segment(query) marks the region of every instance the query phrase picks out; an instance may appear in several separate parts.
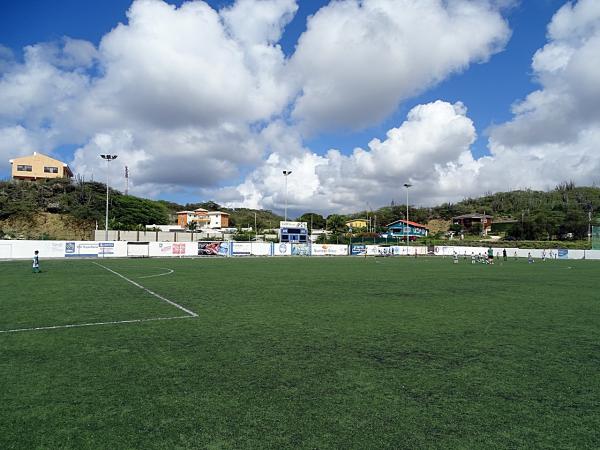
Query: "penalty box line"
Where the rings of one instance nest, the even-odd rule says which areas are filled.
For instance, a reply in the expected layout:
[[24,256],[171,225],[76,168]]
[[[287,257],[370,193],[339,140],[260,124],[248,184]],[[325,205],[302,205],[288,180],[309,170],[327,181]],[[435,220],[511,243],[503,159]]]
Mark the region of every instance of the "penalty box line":
[[137,323],[155,321],[160,321],[182,319],[188,319],[195,316],[186,315],[185,316],[165,317],[158,318],[138,319],[115,321],[99,322],[76,324],[49,326],[26,328],[4,330],[0,330],[0,334],[5,333],[11,333],[31,331],[52,330],[56,329],[73,328],[107,325],[124,324]]
[[148,293],[157,298],[183,311],[191,317],[198,317],[198,314],[170,300],[158,294],[136,282],[113,270],[99,263],[93,262],[93,264],[103,268],[108,271],[116,275]]

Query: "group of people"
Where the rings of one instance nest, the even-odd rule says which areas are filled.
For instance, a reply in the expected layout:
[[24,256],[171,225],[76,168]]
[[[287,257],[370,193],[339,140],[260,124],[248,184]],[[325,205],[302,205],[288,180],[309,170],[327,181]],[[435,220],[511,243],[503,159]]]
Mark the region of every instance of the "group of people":
[[[471,252],[471,264],[481,263],[484,264],[494,264],[494,253],[492,247],[488,248],[487,254]],[[454,250],[453,255],[454,264],[458,264],[459,254]],[[504,261],[506,261],[508,257],[507,254],[506,249],[503,249],[502,256]],[[464,259],[467,259],[467,252],[465,251],[464,255]]]

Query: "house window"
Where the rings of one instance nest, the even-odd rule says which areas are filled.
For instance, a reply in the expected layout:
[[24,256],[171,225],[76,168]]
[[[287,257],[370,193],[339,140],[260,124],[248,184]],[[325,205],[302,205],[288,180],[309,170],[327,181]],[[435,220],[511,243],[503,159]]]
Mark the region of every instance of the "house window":
[[58,167],[46,166],[44,168],[44,172],[47,173],[58,173]]
[[22,171],[31,172],[32,170],[32,166],[30,165],[17,165],[17,171]]

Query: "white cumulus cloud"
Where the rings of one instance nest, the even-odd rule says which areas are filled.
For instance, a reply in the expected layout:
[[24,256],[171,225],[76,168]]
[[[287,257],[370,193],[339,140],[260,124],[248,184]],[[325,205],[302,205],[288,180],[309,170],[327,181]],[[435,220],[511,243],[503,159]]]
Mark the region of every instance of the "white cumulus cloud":
[[[278,208],[282,205],[282,168],[294,168],[290,179],[290,207],[353,209],[357,203],[398,201],[401,182],[413,180],[415,198],[427,201],[458,194],[462,185],[451,178],[465,171],[482,171],[483,161],[474,161],[468,149],[477,135],[463,105],[438,102],[413,107],[405,122],[390,131],[384,140],[372,140],[366,149],[356,149],[349,156],[336,149],[319,156],[304,146],[304,139],[311,133],[338,127],[351,129],[377,123],[395,110],[404,100],[474,63],[484,62],[504,47],[511,32],[501,10],[512,0],[360,0],[332,1],[310,18],[293,54],[285,56],[279,43],[285,29],[298,10],[298,0],[238,0],[218,10],[199,0],[185,2],[177,7],[160,0],[134,0],[127,12],[127,22],[118,24],[103,37],[98,45],[65,37],[55,42],[33,44],[25,48],[23,61],[17,61],[5,47],[0,47],[0,148],[0,167],[6,170],[8,157],[34,150],[47,152],[66,144],[77,146],[71,166],[87,178],[104,179],[105,169],[99,153],[119,153],[114,170],[117,175],[125,164],[130,167],[132,193],[154,196],[183,189],[198,189],[232,203]],[[583,49],[587,44],[592,59],[594,47],[586,38],[596,29],[590,23],[579,39],[570,40],[573,19],[565,18],[556,29],[554,57],[538,56],[540,82],[560,86],[564,63],[572,68],[570,77],[583,89],[593,92],[595,87]],[[533,110],[535,101],[548,104],[553,96],[582,101],[557,88],[549,95],[534,95],[520,106],[525,111]],[[125,180],[116,176],[112,184],[122,189]],[[585,21],[591,11],[583,12],[577,20]],[[500,128],[494,136],[500,148]],[[529,113],[516,111],[518,118]]]
[[392,199],[400,200],[403,182],[414,183],[413,194],[420,202],[434,202],[449,196],[462,196],[464,185],[450,185],[445,179],[455,166],[475,165],[470,152],[470,146],[477,136],[472,122],[466,115],[466,109],[461,103],[451,104],[439,100],[429,104],[416,106],[409,113],[406,121],[397,128],[389,130],[384,141],[375,139],[370,142],[367,149],[357,148],[348,156],[335,149],[328,151],[326,155],[318,155],[298,146],[291,152],[274,150],[259,169],[248,176],[246,180],[236,188],[237,202],[230,188],[218,194],[231,205],[251,205],[280,210],[285,202],[284,178],[281,170],[293,170],[288,179],[288,201],[291,210],[298,211],[314,210],[328,212],[334,211],[349,212],[365,208],[368,203],[374,205],[388,204]]
[[487,61],[491,55],[503,48],[510,35],[510,30],[496,3],[484,1],[398,0],[350,0],[342,2],[332,2],[310,18],[291,61],[290,70],[300,86],[301,94],[294,105],[293,116],[310,131],[333,128],[359,128],[376,123],[395,110],[399,102],[442,80],[452,73],[464,70],[470,63]]

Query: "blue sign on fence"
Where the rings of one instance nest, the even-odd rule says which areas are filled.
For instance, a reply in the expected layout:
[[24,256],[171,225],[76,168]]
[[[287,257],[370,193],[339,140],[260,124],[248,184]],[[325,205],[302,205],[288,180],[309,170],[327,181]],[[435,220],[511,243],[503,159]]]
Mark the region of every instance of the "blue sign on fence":
[[366,245],[364,244],[352,244],[351,249],[351,255],[366,255],[367,249]]

